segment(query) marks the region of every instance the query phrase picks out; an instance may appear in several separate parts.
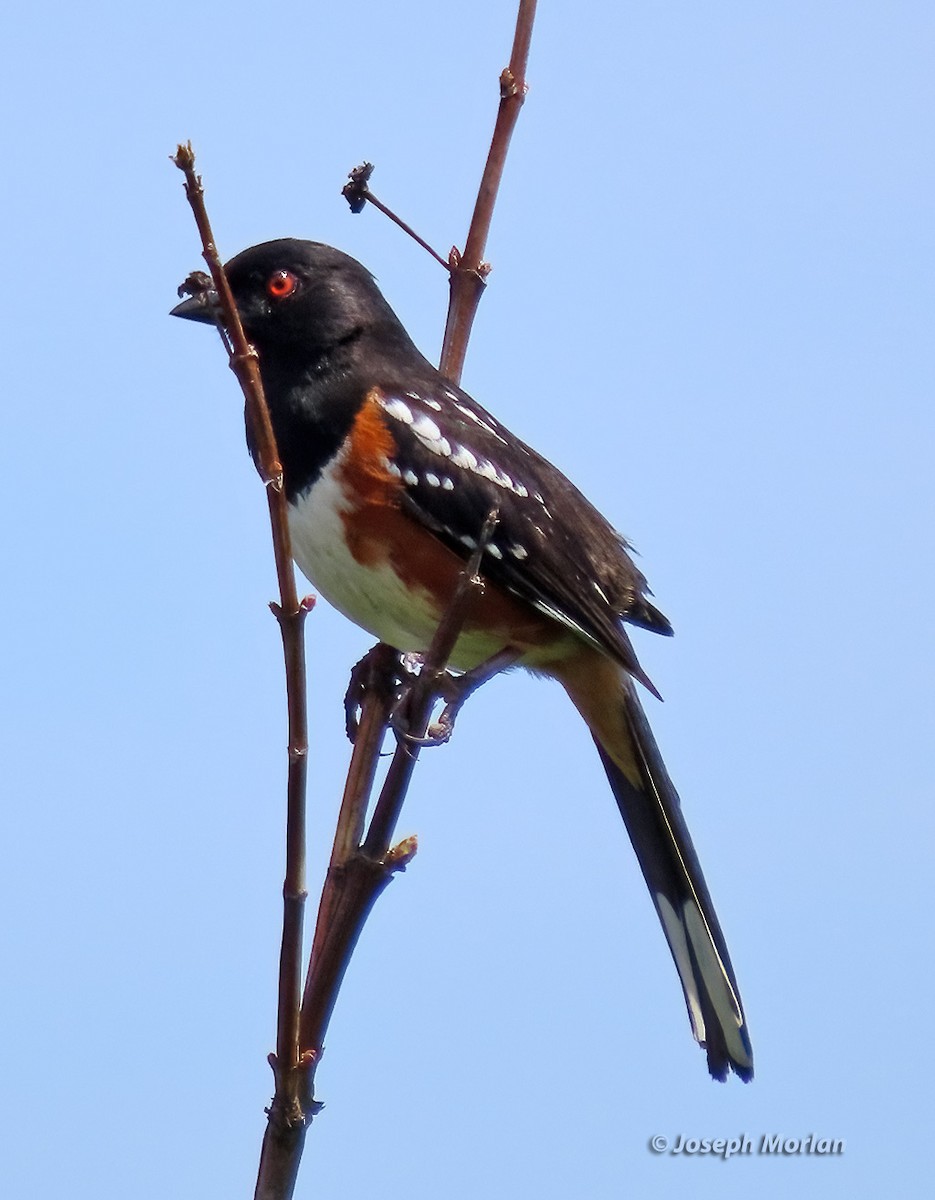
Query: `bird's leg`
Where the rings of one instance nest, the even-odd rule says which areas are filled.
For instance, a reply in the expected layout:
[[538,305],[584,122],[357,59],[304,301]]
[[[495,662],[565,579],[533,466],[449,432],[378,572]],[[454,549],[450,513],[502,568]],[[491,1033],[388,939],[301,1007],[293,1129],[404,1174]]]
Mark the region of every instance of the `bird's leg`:
[[404,684],[390,717],[390,725],[398,740],[407,744],[431,747],[444,744],[450,739],[458,713],[465,702],[475,691],[495,675],[515,664],[521,652],[511,647],[506,647],[470,671],[455,675],[447,671],[439,672],[435,682],[435,692],[445,703],[437,719],[429,725],[424,736],[417,736],[408,732],[408,704],[410,689]]
[[439,693],[446,702],[437,720],[430,725],[426,736],[433,739],[433,744],[442,744],[450,739],[458,713],[467,699],[487,681],[516,663],[520,655],[519,651],[511,647],[507,647],[476,667],[455,677],[447,672],[440,679]]
[[365,696],[371,689],[385,689],[391,693],[396,693],[412,675],[412,671],[397,650],[382,642],[372,647],[353,668],[344,700],[346,731],[351,744],[355,742],[359,728],[358,717]]

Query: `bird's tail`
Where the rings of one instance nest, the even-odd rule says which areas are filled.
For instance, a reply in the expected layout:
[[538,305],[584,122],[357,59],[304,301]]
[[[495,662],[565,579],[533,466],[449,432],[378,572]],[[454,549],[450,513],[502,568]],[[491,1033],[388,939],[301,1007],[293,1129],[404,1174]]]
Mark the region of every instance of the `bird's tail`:
[[706,1051],[710,1075],[723,1081],[731,1069],[746,1082],[753,1076],[752,1052],[740,996],[724,938],[682,813],[678,795],[670,779],[630,677],[613,662],[595,653],[557,673],[590,728],[663,927],[682,985],[694,1036]]

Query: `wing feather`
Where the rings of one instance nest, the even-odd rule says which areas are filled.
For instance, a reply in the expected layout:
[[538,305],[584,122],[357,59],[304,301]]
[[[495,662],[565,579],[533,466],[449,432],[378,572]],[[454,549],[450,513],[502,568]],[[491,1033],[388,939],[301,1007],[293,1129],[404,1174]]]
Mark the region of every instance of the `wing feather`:
[[487,578],[573,630],[645,682],[622,621],[665,634],[672,632],[669,622],[650,601],[647,582],[630,557],[628,543],[558,469],[514,436],[462,390],[435,384],[402,392],[381,389],[379,398],[397,450],[395,465],[404,484],[403,507],[461,557],[469,558],[490,508],[498,508],[499,522],[481,568]]

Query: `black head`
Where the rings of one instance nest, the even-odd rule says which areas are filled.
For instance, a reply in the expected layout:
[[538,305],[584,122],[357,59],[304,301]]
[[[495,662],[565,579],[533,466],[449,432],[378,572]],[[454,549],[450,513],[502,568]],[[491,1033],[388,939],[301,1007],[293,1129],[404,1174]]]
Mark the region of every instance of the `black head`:
[[[247,337],[259,352],[259,365],[290,498],[303,490],[346,437],[363,395],[373,386],[410,386],[423,374],[431,379],[437,374],[416,349],[367,270],[353,258],[325,244],[295,239],[280,239],[249,248],[229,261],[225,269]],[[216,293],[210,292],[187,299],[172,310],[173,315],[213,325],[219,312]],[[256,448],[248,427],[248,444],[254,456]]]
[[[369,273],[359,262],[333,247],[310,241],[282,238],[249,248],[228,261],[225,268],[246,334],[262,355],[274,349],[315,359],[367,336],[377,335],[381,342],[411,347],[411,342]],[[209,322],[215,318],[209,295],[208,301],[187,300],[172,310],[173,315]]]

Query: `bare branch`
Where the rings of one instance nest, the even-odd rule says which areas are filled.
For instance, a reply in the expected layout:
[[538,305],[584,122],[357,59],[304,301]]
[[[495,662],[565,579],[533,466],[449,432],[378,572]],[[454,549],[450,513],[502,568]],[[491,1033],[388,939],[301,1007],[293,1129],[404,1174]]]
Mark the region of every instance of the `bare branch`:
[[469,338],[490,266],[483,258],[509,146],[527,90],[526,71],[537,0],[520,0],[510,62],[500,75],[500,104],[490,147],[463,253],[452,248],[447,261],[405,222],[370,191],[369,182],[373,172],[373,164],[366,162],[352,170],[342,192],[354,213],[360,212],[368,201],[404,230],[438,262],[449,271],[451,293],[439,369],[450,381],[460,382]]
[[417,740],[397,746],[366,837],[360,845],[361,800],[371,791],[377,756],[388,723],[394,695],[395,657],[388,647],[378,646],[372,665],[377,672],[366,695],[332,858],[322,898],[302,1007],[300,1045],[315,1058],[309,1076],[313,1078],[334,1004],[354,947],[373,904],[397,870],[404,869],[417,849],[413,838],[390,850],[390,843],[419,750],[418,739],[425,733],[439,682],[464,624],[472,597],[484,587],[477,570],[496,524],[496,512],[490,513],[471,559],[462,572],[420,672],[410,686],[410,723]]
[[490,267],[483,260],[494,209],[510,141],[527,91],[526,70],[537,0],[520,0],[510,64],[500,76],[501,99],[485,170],[482,177],[465,247],[459,258],[451,263],[451,295],[440,364],[441,372],[456,383],[460,381],[472,326]]
[[290,1129],[304,1124],[305,1076],[311,1063],[299,1055],[299,1018],[302,971],[302,933],[305,899],[306,789],[308,745],[304,621],[313,604],[311,597],[299,602],[296,588],[281,465],[260,377],[257,354],[247,341],[216,246],[205,206],[201,179],[195,172],[195,157],[190,144],[180,145],[173,161],[185,175],[185,189],[202,241],[204,255],[216,291],[232,367],[244,392],[246,417],[257,446],[261,474],[266,486],[280,601],[271,606],[280,628],[284,651],[288,716],[288,761],[286,862],[283,892],[284,908],[280,963],[276,1052],[273,1061],[276,1089],[267,1129]]
[[484,583],[478,573],[481,560],[498,522],[498,510],[492,510],[488,515],[471,558],[459,575],[458,583],[434,636],[420,673],[412,685],[408,700],[408,724],[412,740],[405,740],[398,746],[384,782],[362,850],[371,858],[382,858],[388,850],[420,748],[419,742],[425,737],[440,678],[446,668],[464,624],[471,600],[475,594],[483,591]]
[[351,210],[355,214],[361,212],[368,201],[411,237],[443,267],[448,271],[449,263],[408,224],[373,194],[369,187],[369,181],[374,169],[373,164],[366,162],[349,172],[349,181],[342,190],[342,194],[348,200]]

